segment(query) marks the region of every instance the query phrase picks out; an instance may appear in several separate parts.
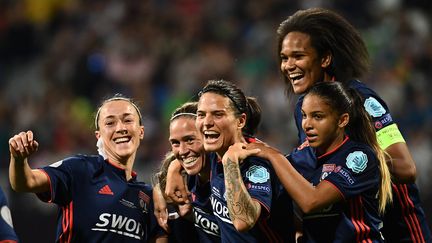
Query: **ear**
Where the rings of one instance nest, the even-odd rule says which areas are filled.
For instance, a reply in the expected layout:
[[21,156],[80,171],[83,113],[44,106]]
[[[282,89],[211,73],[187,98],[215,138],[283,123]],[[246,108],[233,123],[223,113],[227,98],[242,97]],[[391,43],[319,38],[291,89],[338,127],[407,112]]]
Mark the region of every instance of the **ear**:
[[349,114],[347,113],[343,113],[340,117],[338,123],[338,127],[342,128],[346,127],[349,122]]
[[141,140],[144,138],[144,130],[145,130],[144,126],[141,126],[140,128],[140,132],[139,136]]
[[242,129],[246,124],[246,120],[247,118],[245,113],[242,113],[240,117],[238,119],[238,128]]
[[321,62],[321,66],[322,68],[326,68],[330,66],[332,62],[332,55],[330,51],[329,51],[322,57]]
[[95,131],[95,135],[98,140],[100,137],[101,136],[99,131]]

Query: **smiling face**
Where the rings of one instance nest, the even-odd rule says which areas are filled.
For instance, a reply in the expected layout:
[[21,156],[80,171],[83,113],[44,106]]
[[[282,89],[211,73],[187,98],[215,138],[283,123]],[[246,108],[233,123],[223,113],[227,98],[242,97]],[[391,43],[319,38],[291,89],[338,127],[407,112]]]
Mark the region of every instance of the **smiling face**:
[[316,49],[312,45],[311,39],[309,35],[301,32],[294,31],[287,34],[282,42],[280,55],[281,61],[281,70],[292,86],[295,94],[304,94],[311,86],[317,82],[332,79],[325,72],[325,68],[329,66],[331,62],[331,57],[328,55],[322,58],[319,57]]
[[140,118],[137,111],[129,101],[123,100],[115,100],[105,103],[100,109],[98,120],[99,130],[95,132],[97,139],[102,138],[105,152],[111,162],[119,162],[122,164],[126,164],[128,160],[133,160],[140,143],[144,136],[144,127],[140,123]]
[[201,95],[198,104],[198,109],[197,113],[196,126],[203,136],[203,142],[205,151],[210,152],[216,152],[221,156],[225,153],[229,146],[237,142],[241,142],[243,138],[241,129],[244,127],[246,119],[245,114],[243,114],[237,118],[231,105],[229,98],[212,92],[208,92]]
[[187,174],[191,175],[195,175],[199,173],[203,167],[205,162],[205,154],[201,138],[201,135],[196,128],[195,123],[195,117],[187,116],[183,115],[171,121],[169,129],[170,133],[169,139],[171,146],[173,152],[177,160],[181,163]]
[[330,151],[342,143],[344,137],[345,127],[347,124],[350,116],[346,113],[339,115],[320,97],[316,95],[310,94],[305,96],[302,107],[302,127],[307,137],[310,146],[317,149],[317,154],[320,155]]

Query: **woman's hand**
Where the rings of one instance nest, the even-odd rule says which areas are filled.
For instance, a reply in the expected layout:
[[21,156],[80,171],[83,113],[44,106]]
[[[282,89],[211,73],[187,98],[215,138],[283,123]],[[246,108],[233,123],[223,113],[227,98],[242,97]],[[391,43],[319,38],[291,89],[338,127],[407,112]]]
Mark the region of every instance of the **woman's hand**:
[[32,131],[28,131],[26,132],[21,132],[18,134],[9,139],[9,148],[11,155],[16,161],[22,161],[29,157],[32,154],[38,150],[38,145],[39,147],[38,141],[34,140],[33,133]]

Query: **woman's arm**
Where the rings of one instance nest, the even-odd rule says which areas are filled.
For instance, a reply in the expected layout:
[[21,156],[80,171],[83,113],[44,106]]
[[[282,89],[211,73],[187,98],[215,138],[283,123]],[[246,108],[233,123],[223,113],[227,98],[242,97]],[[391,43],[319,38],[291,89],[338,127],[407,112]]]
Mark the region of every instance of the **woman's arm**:
[[167,174],[166,183],[165,194],[172,200],[176,203],[181,204],[186,204],[190,203],[189,197],[190,193],[188,190],[183,177],[181,173],[181,171],[183,168],[180,163],[176,160],[174,160],[169,166]]
[[260,152],[256,155],[270,161],[279,179],[284,187],[293,199],[298,205],[304,213],[311,213],[322,209],[338,201],[343,200],[343,197],[339,190],[330,183],[324,180],[316,186],[314,186],[301,175],[295,169],[285,157],[285,156],[275,149],[262,143],[248,143],[248,149],[254,149],[259,148]]
[[404,142],[399,142],[389,146],[384,150],[391,156],[391,161],[388,165],[390,171],[393,176],[393,181],[397,183],[414,183],[416,179],[416,166],[406,143]]
[[32,154],[37,151],[38,147],[37,141],[33,139],[33,134],[31,130],[26,132],[22,132],[16,135],[9,140],[10,160],[9,173],[9,177],[10,183],[13,189],[18,192],[32,192],[36,193],[50,191],[48,178],[41,170],[32,170],[28,164],[28,157]]
[[256,224],[261,212],[261,207],[260,203],[252,199],[244,185],[239,166],[239,161],[257,152],[256,151],[244,149],[245,145],[241,143],[236,143],[230,147],[223,157],[222,160],[224,172],[226,195],[227,204],[231,220],[235,228],[240,232],[244,232],[249,230]]

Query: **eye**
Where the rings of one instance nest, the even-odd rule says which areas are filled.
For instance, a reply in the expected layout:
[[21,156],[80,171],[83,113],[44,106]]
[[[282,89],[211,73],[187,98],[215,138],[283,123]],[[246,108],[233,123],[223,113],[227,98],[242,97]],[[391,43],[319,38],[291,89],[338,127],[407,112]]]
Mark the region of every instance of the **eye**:
[[205,117],[205,114],[201,112],[198,112],[197,114],[197,118],[201,119]]
[[180,141],[170,141],[171,146],[174,147],[178,147],[180,143],[178,142]]
[[186,142],[188,145],[192,145],[195,141],[195,139],[193,138],[188,138]]
[[111,126],[115,125],[115,122],[112,120],[108,120],[106,121],[105,122],[105,126]]

